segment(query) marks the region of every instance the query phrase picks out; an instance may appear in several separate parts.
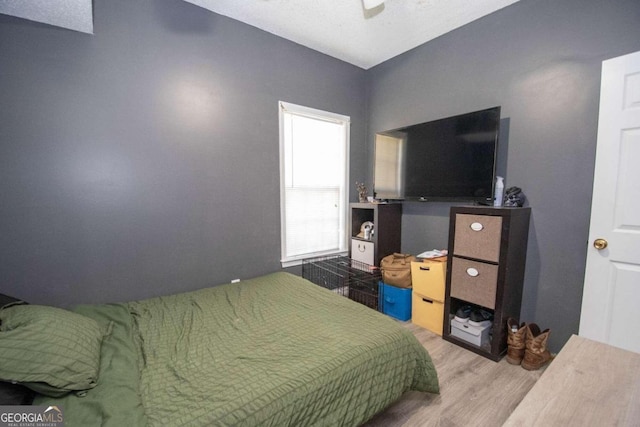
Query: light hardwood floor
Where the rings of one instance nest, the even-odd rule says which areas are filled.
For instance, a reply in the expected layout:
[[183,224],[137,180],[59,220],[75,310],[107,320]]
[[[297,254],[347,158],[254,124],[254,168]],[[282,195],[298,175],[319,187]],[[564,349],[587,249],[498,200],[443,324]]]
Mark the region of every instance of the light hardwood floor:
[[407,322],[404,326],[410,329],[431,355],[437,370],[441,389],[439,395],[417,392],[406,393],[401,399],[364,425],[368,427],[424,427],[429,426],[456,427],[480,426],[484,427],[501,426],[535,383],[544,370],[527,371],[520,367],[508,364],[504,358],[497,363],[443,340],[440,336]]

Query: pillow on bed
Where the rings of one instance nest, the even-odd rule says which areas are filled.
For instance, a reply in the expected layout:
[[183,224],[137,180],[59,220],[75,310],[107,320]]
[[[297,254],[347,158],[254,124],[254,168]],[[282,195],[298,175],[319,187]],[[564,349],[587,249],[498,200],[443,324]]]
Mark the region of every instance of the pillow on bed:
[[[0,381],[0,405],[29,405],[33,402],[34,395],[33,391],[21,385],[8,383],[6,382]],[[20,302],[26,304],[25,302],[13,297],[0,293],[0,308],[10,303]]]
[[0,309],[0,380],[20,383],[40,393],[56,397],[74,391],[86,390],[94,387],[97,383],[100,358],[100,349],[104,332],[95,320],[69,311],[53,307],[34,305],[12,305]]

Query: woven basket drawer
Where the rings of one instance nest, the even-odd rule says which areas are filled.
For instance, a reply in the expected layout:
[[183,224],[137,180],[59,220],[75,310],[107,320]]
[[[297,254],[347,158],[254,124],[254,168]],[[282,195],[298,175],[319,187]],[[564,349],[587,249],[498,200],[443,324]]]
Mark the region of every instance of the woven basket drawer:
[[451,287],[451,297],[457,298],[475,304],[491,309],[495,309],[495,302],[497,286],[498,266],[490,264],[453,257],[452,262]]
[[501,242],[502,217],[498,216],[478,215],[460,214],[456,214],[456,223],[454,242],[454,255],[462,256],[495,262],[499,261]]

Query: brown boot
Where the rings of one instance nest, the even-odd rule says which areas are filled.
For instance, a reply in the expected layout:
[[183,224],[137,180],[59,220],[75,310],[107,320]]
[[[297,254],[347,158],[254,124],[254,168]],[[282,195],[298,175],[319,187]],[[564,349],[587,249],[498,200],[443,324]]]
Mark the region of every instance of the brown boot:
[[552,359],[552,355],[546,348],[550,331],[547,329],[541,333],[537,324],[530,324],[526,326],[526,347],[524,357],[522,363],[522,367],[527,370],[537,370],[539,369]]
[[507,321],[507,342],[508,346],[506,359],[509,364],[520,365],[523,359],[525,352],[525,334],[526,326],[524,321],[519,328],[516,320],[510,317]]

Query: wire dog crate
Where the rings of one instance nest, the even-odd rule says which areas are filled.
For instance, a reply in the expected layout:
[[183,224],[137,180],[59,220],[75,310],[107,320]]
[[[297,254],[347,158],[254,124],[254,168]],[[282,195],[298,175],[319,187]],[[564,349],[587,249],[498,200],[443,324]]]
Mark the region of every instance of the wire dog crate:
[[382,311],[382,306],[379,301],[379,283],[381,279],[381,274],[379,268],[342,256],[333,256],[318,259],[304,260],[302,266],[302,275],[305,279],[373,309]]

